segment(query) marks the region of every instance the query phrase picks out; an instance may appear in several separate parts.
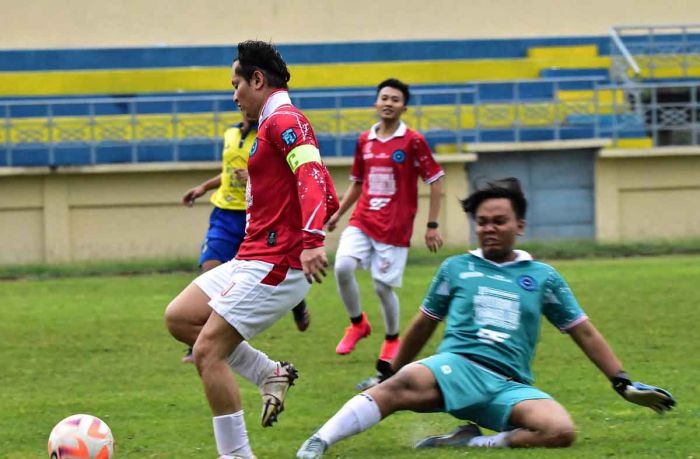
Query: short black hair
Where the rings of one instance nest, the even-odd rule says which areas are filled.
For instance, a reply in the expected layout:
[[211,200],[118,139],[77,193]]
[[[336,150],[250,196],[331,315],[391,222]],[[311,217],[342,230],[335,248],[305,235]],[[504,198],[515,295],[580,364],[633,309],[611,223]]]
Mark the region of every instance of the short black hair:
[[255,70],[261,71],[264,75],[270,87],[288,89],[288,83],[291,77],[286,64],[279,52],[271,43],[260,41],[249,40],[237,44],[238,54],[236,60],[240,63],[235,72],[249,82]]
[[390,78],[383,81],[378,85],[377,90],[377,96],[381,90],[386,87],[390,87],[398,90],[402,92],[404,99],[404,105],[408,105],[409,100],[410,96],[409,86],[401,81],[394,78]]
[[474,219],[476,218],[476,213],[480,205],[486,200],[496,198],[505,198],[510,200],[512,207],[517,218],[524,219],[527,211],[527,202],[518,179],[513,177],[509,177],[487,182],[485,185],[479,187],[465,199],[461,201],[463,210]]

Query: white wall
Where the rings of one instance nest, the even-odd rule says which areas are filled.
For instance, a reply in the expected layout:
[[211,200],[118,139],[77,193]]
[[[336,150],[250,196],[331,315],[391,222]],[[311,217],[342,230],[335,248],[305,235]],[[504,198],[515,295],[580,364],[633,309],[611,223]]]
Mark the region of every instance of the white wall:
[[271,40],[278,43],[337,42],[356,41],[595,35],[605,35],[610,25],[651,24],[671,24],[700,22],[700,3],[696,0],[498,0],[351,0],[0,0],[0,49],[177,45],[198,45],[231,44],[249,38]]

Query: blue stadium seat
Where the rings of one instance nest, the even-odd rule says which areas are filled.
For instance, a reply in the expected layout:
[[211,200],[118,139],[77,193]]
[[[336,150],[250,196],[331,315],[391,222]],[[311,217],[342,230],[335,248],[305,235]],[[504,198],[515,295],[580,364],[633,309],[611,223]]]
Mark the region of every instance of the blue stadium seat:
[[196,142],[192,141],[188,141],[186,142],[181,142],[178,146],[178,157],[180,161],[217,161],[221,159],[221,154],[222,146],[221,142],[205,141]]

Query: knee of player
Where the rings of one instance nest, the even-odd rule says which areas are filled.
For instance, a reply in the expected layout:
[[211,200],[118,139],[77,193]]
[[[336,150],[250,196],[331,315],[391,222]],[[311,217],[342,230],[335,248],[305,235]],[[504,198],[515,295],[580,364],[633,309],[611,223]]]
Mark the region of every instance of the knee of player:
[[385,283],[380,280],[373,278],[373,283],[374,289],[376,294],[381,295],[387,292],[391,292],[393,288],[389,285]]
[[194,362],[200,374],[212,365],[216,361],[212,346],[211,346],[205,341],[199,338],[195,343],[193,347]]
[[563,422],[558,424],[549,429],[545,432],[548,447],[563,448],[572,446],[576,437],[575,426],[569,422]]
[[358,264],[357,260],[351,257],[345,257],[341,256],[336,259],[334,267],[335,274],[337,279],[342,280],[348,280],[352,278],[356,269]]
[[172,331],[177,326],[181,319],[180,315],[178,312],[178,308],[176,307],[175,300],[172,300],[168,305],[165,310],[164,315],[164,320],[168,329]]

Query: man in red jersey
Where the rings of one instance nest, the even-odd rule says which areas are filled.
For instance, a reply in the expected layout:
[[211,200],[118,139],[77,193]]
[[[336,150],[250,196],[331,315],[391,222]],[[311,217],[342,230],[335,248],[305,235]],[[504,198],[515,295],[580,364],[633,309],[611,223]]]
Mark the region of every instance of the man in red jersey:
[[381,361],[390,361],[395,357],[399,344],[399,300],[392,288],[401,286],[417,208],[417,182],[419,177],[430,186],[430,203],[425,242],[430,251],[436,251],[442,244],[437,222],[440,210],[442,169],[436,162],[424,137],[404,124],[400,118],[406,111],[410,95],[408,86],[397,79],[387,79],[378,85],[375,105],[380,121],[358,138],[351,174],[351,183],[343,198],[338,211],[332,215],[328,223],[329,232],[335,228],[340,217],[357,201],[348,226],[341,235],[335,263],[335,273],[339,292],[351,321],[336,349],[337,354],[349,354],[360,339],[369,336],[371,327],[360,305],[358,287],[354,276],[357,267],[370,268],[375,290],[380,300],[385,324],[385,339],[379,355]]
[[[247,41],[238,44],[238,56],[232,67],[232,84],[235,89],[234,100],[244,112],[260,114],[258,136],[250,151],[248,166],[246,235],[235,258],[199,276],[172,301],[166,311],[166,324],[175,338],[193,346],[195,360],[213,416],[215,440],[221,459],[253,459],[245,427],[239,388],[231,370],[258,386],[263,398],[261,422],[264,427],[271,426],[283,409],[287,391],[297,377],[297,370],[288,362],[271,360],[266,354],[250,346],[247,341],[271,326],[305,297],[313,280],[320,282],[328,264],[324,248],[323,226],[329,216],[337,210],[338,202],[330,176],[321,159],[315,135],[306,117],[292,105],[286,89],[290,75],[281,56],[271,44],[258,41]],[[182,308],[212,311],[205,322],[187,324],[171,319],[171,312]]]

